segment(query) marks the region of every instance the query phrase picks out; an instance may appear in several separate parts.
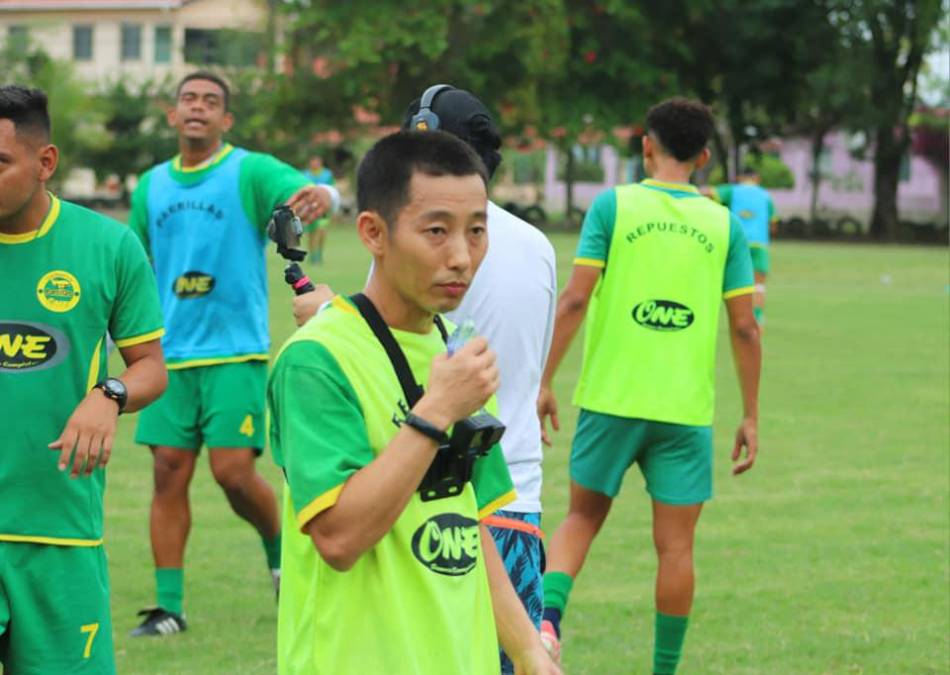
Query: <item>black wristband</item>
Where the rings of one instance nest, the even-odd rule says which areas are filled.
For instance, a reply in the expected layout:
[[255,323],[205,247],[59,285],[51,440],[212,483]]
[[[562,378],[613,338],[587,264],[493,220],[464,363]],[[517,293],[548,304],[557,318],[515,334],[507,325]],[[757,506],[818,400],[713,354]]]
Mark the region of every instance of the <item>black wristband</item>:
[[449,436],[443,431],[439,429],[433,424],[409,411],[405,418],[404,423],[429,438],[435,441],[441,445],[449,442]]

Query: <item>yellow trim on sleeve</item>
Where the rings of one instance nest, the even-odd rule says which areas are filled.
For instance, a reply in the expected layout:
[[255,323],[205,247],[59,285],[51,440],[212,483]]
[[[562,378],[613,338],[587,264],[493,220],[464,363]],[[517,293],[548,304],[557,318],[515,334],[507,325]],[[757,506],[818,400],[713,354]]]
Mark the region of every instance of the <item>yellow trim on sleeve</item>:
[[478,520],[480,521],[486,517],[491,515],[506,505],[514,501],[517,497],[517,492],[513,488],[512,490],[491,502],[478,511]]
[[730,290],[724,293],[722,297],[726,300],[743,295],[755,293],[755,286],[748,286]]
[[49,193],[50,201],[50,207],[43,221],[38,229],[33,231],[20,234],[6,234],[0,233],[0,243],[7,244],[23,244],[45,236],[55,223],[59,216],[61,209],[61,204],[59,199],[51,193]]
[[101,538],[97,540],[65,538],[24,535],[0,534],[0,541],[16,543],[26,543],[74,547],[96,547],[102,545],[103,541]]
[[336,504],[345,484],[341,484],[327,491],[312,501],[297,514],[297,522],[302,532],[311,520],[322,512]]
[[104,336],[98,340],[91,359],[87,380],[87,385],[86,390],[91,391],[94,386],[98,383],[100,363],[101,348],[104,340]]
[[574,265],[589,266],[598,268],[603,269],[606,265],[606,261],[590,258],[579,257],[574,259],[573,263]]
[[218,357],[199,359],[184,360],[179,362],[166,363],[167,370],[179,370],[196,367],[201,367],[233,363],[239,363],[253,361],[268,361],[270,357],[266,354],[250,354],[230,357]]
[[116,340],[115,341],[116,347],[123,348],[140,344],[141,344],[155,340],[163,336],[165,331],[162,327],[154,331],[137,336]]

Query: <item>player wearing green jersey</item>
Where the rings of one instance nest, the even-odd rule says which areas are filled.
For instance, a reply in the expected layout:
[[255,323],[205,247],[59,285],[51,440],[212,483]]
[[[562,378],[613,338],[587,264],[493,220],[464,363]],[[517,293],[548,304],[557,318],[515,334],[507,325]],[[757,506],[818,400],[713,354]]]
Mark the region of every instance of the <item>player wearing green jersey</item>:
[[[457,308],[486,252],[487,172],[473,150],[460,140],[442,132],[399,132],[378,142],[363,159],[358,176],[358,233],[375,264],[362,296],[338,297],[295,333],[279,354],[268,386],[272,449],[286,477],[284,518],[283,577],[278,630],[278,671],[283,675],[444,675],[486,675],[500,672],[499,639],[521,674],[557,674],[511,583],[483,519],[515,498],[500,445],[469,463],[457,463],[444,447],[449,429],[485,406],[498,386],[499,372],[485,338],[475,338],[448,357],[435,314]],[[403,382],[379,335],[392,335],[391,348],[406,358]],[[452,486],[439,495],[420,485]],[[380,315],[374,328],[366,304]]]
[[233,124],[227,84],[214,74],[198,72],[185,77],[179,85],[176,105],[169,113],[169,121],[179,134],[180,155],[147,171],[133,194],[130,227],[142,240],[152,259],[167,330],[163,345],[170,373],[168,392],[140,418],[135,440],[150,447],[154,458],[154,490],[149,528],[156,571],[157,607],[143,610],[143,620],[133,635],[166,635],[184,630],[183,599],[184,550],[191,523],[188,493],[201,445],[208,446],[211,470],[236,514],[251,524],[261,537],[275,585],[279,583],[280,527],[276,498],[270,486],[254,466],[264,446],[264,404],[269,346],[267,277],[264,257],[266,224],[275,206],[287,202],[305,222],[327,213],[339,196],[332,186],[313,186],[296,169],[270,156],[234,147],[221,139]]
[[[0,300],[0,390],[4,435],[0,453],[0,670],[13,675],[48,675],[115,672],[110,611],[108,570],[103,545],[103,497],[106,465],[111,455],[118,413],[136,411],[159,397],[167,382],[161,348],[162,318],[147,259],[134,235],[117,222],[48,194],[45,185],[56,169],[58,150],[51,143],[46,97],[41,91],[4,85],[0,89],[0,266],[5,276]],[[107,330],[113,337],[128,368],[118,377],[108,378],[105,342]]]
[[654,540],[659,563],[656,585],[656,627],[653,672],[658,675],[676,672],[694,591],[693,556],[694,530],[704,502],[712,496],[712,428],[716,343],[720,305],[724,298],[745,411],[732,452],[734,475],[750,470],[756,458],[760,355],[759,330],[753,314],[751,260],[741,226],[726,208],[702,197],[689,182],[691,174],[709,160],[706,145],[713,129],[713,116],[703,104],[685,99],[670,99],[649,110],[642,152],[650,180],[609,190],[597,197],[585,220],[572,275],[559,300],[553,342],[539,398],[539,414],[558,427],[556,402],[551,391],[551,380],[584,316],[588,316],[583,366],[574,401],[581,409],[570,460],[571,488],[569,514],[552,537],[544,583],[545,608],[542,635],[551,652],[559,654],[560,622],[574,581],[622,483],[625,472],[634,463],[639,464],[652,500]]

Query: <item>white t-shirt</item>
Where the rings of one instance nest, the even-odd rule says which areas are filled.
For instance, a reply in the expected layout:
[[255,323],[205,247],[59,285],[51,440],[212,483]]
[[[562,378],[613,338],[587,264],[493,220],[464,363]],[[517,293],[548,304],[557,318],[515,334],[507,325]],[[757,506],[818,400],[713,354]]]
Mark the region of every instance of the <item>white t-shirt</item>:
[[474,322],[477,334],[484,336],[496,354],[501,381],[497,395],[500,418],[507,428],[501,444],[518,495],[516,501],[504,508],[511,511],[528,513],[541,512],[542,446],[536,404],[542,374],[552,339],[557,291],[555,251],[547,238],[533,226],[489,201],[487,222],[489,238],[488,252],[461,304],[448,318],[458,325],[469,318]]

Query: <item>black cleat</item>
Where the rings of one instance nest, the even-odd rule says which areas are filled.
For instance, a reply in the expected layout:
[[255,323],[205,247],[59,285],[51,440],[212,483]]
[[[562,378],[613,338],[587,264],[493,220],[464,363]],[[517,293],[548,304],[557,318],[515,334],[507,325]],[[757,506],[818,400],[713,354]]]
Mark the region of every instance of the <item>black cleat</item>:
[[179,615],[165,610],[159,607],[154,607],[141,610],[136,615],[144,617],[143,622],[130,633],[131,637],[154,636],[167,636],[187,630],[187,625],[183,615]]

